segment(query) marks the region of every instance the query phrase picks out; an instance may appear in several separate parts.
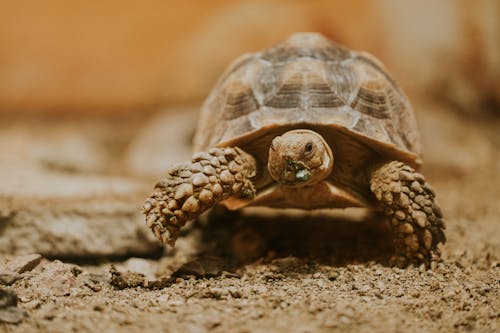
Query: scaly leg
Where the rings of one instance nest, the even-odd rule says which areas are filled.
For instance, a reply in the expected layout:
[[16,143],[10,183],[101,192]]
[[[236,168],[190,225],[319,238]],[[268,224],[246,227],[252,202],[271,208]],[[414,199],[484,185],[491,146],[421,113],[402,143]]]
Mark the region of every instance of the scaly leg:
[[256,175],[256,163],[253,157],[236,147],[234,148],[213,148],[206,152],[194,154],[191,163],[179,165],[169,170],[167,176],[156,184],[155,189],[143,206],[143,210],[146,215],[146,222],[158,239],[167,245],[174,246],[181,227],[188,221],[196,219],[201,213],[234,194],[238,194],[244,197],[252,198],[256,195],[254,187],[249,179]]
[[434,261],[439,260],[440,252],[437,246],[441,243],[445,243],[446,239],[444,233],[445,226],[442,217],[441,210],[435,201],[435,193],[425,181],[423,176],[410,167],[399,161],[393,161],[378,168],[371,175],[370,187],[376,198],[382,205],[386,213],[391,219],[391,225],[394,235],[395,255],[391,260],[393,264],[402,267],[412,263],[424,263],[428,266]]

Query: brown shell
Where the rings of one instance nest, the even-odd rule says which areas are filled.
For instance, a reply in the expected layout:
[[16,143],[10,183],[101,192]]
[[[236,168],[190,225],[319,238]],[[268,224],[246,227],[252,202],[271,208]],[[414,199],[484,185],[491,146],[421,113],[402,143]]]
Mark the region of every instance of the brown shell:
[[356,142],[357,146],[366,147],[383,157],[402,160],[414,166],[420,166],[420,146],[417,128],[410,102],[377,59],[368,54],[356,52],[334,43],[317,33],[296,33],[282,43],[261,52],[245,55],[235,61],[222,76],[205,102],[201,114],[194,144],[195,151],[201,151],[213,146],[234,146],[247,147],[265,157],[268,149],[267,141],[291,128],[310,128],[337,139]]

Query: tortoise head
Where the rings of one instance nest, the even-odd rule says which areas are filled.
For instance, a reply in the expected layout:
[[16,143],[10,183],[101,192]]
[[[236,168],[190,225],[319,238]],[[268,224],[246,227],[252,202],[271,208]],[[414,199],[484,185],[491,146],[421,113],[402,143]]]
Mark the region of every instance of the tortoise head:
[[291,186],[298,186],[311,185],[319,182],[328,177],[331,173],[333,165],[333,155],[331,149],[322,136],[311,130],[300,129],[286,132],[282,135],[274,138],[271,144],[269,152],[268,167],[270,174],[276,181],[284,185]]

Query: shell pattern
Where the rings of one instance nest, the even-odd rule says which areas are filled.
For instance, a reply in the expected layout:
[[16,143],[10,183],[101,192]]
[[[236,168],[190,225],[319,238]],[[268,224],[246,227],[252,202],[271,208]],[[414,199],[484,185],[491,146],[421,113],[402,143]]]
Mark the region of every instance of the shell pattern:
[[420,146],[418,133],[412,108],[406,97],[378,60],[369,54],[356,52],[334,43],[317,33],[295,33],[284,42],[261,52],[245,55],[235,61],[220,78],[203,106],[194,143],[194,150],[201,151],[214,146],[223,146],[228,143],[243,145],[253,137],[277,131],[283,127],[296,125],[300,127],[323,126],[355,136],[360,141],[385,151],[390,150],[419,164]]

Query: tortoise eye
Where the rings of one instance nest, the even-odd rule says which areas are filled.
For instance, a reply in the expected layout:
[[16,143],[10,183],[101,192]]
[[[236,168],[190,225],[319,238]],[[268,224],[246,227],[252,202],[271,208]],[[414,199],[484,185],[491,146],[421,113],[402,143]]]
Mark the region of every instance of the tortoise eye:
[[309,142],[309,144],[308,142],[305,146],[305,149],[304,150],[306,154],[311,153],[313,149],[313,144]]

